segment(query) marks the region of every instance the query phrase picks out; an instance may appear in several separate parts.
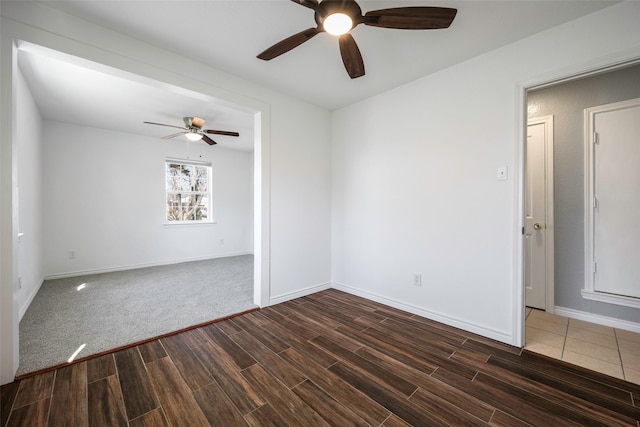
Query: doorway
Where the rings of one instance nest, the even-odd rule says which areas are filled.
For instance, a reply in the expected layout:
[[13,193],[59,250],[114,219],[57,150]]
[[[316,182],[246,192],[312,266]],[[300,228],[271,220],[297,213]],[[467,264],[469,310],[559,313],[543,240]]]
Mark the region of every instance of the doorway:
[[[586,242],[585,214],[589,198],[586,194],[585,114],[585,109],[595,106],[638,97],[640,90],[637,82],[640,77],[640,66],[636,60],[617,65],[600,67],[595,71],[568,78],[536,82],[524,89],[528,116],[523,127],[528,130],[532,120],[552,116],[554,123],[553,175],[554,181],[553,230],[555,254],[553,260],[555,293],[553,303],[543,308],[552,313],[525,307],[523,311],[525,339],[523,343],[532,351],[531,340],[535,343],[537,352],[598,371],[597,366],[612,366],[612,362],[604,356],[609,354],[617,361],[616,374],[609,370],[605,372],[637,383],[638,375],[630,368],[638,356],[628,352],[624,342],[636,340],[640,327],[640,321],[637,310],[609,302],[589,300],[585,295],[586,272],[585,249],[590,246]],[[525,205],[529,199],[525,167],[523,173],[523,226],[525,221]],[[523,237],[523,292],[526,296],[525,257],[526,250]],[[523,165],[527,164],[527,147],[523,141]],[[529,305],[529,300],[525,297],[522,305]]]
[[[199,81],[192,81],[181,75],[169,76],[164,73],[162,82],[152,75],[156,71],[148,65],[127,64],[132,71],[117,70],[119,77],[126,75],[136,76],[139,80],[153,81],[157,87],[170,88],[198,93],[201,99],[209,99],[215,102],[238,106],[251,114],[251,124],[255,130],[253,140],[254,152],[251,162],[254,171],[252,187],[253,211],[252,217],[254,265],[253,282],[253,300],[259,307],[268,303],[269,251],[269,229],[265,226],[268,222],[269,201],[268,158],[269,111],[268,106],[259,101],[245,99],[240,95],[234,95],[217,89]],[[2,316],[2,358],[1,370],[2,382],[10,381],[18,366],[18,337],[19,313],[16,295],[20,288],[18,263],[20,259],[18,249],[18,206],[15,190],[13,197],[3,198],[3,209],[12,213],[14,221],[3,221],[8,235],[12,234],[14,238],[3,241],[3,267],[10,266],[3,273],[2,299],[3,303]],[[3,135],[8,137],[3,140],[3,157],[11,159],[17,156],[15,140],[19,123],[16,122],[16,98],[4,98],[2,107],[10,126],[5,127]],[[4,44],[10,51],[3,51],[3,56],[12,60],[3,62],[3,74],[11,77],[5,80],[14,85],[20,76],[16,75],[18,50],[26,46],[35,46],[23,41]],[[75,52],[73,47],[66,46],[69,51],[65,53],[60,50],[61,56],[79,61],[89,61],[73,54],[84,55],[86,51]],[[3,177],[17,174],[16,164],[3,170]],[[101,57],[100,52],[90,52],[98,60],[104,60],[105,64],[114,61],[107,57]],[[4,161],[3,168],[12,163]]]

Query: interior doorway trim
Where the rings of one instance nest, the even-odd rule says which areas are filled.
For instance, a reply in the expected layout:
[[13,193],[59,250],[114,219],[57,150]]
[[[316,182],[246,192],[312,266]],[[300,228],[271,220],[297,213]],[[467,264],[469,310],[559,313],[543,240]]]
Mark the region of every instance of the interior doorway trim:
[[[262,307],[269,305],[270,289],[270,165],[270,103],[216,86],[210,79],[206,81],[186,75],[178,68],[163,64],[182,64],[186,59],[161,48],[146,47],[151,58],[155,50],[162,52],[163,58],[170,57],[174,60],[148,61],[113,52],[101,45],[91,44],[55,34],[2,17],[2,41],[0,51],[2,58],[0,83],[3,95],[0,101],[1,118],[0,135],[0,184],[2,188],[0,195],[0,232],[2,236],[0,249],[0,384],[12,382],[19,363],[19,315],[14,295],[17,288],[17,255],[18,233],[16,193],[15,183],[17,178],[15,136],[16,130],[14,85],[17,73],[17,48],[24,43],[28,43],[102,65],[166,85],[182,88],[234,104],[253,112],[255,128],[254,155],[254,303]],[[193,74],[210,75],[211,68],[192,62]]]
[[513,270],[514,274],[512,331],[513,345],[524,348],[525,316],[524,269],[524,249],[522,229],[524,213],[525,169],[525,154],[527,130],[527,91],[534,89],[538,89],[573,80],[640,63],[640,48],[633,48],[610,55],[594,58],[589,61],[575,64],[569,67],[553,70],[516,83],[515,94],[515,111],[514,176],[516,180],[514,203],[514,223],[516,227],[514,231],[514,239]]
[[527,125],[545,124],[545,146],[544,167],[545,171],[544,175],[545,183],[544,189],[545,193],[545,257],[545,311],[549,313],[554,313],[555,301],[554,290],[555,292],[554,271],[554,166],[554,131],[553,127],[554,119],[552,115],[529,119]]

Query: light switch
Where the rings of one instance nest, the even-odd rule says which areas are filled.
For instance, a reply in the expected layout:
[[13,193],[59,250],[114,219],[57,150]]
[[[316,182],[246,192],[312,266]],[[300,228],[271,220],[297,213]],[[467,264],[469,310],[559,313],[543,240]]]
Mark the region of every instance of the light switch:
[[502,166],[497,169],[496,176],[497,180],[503,181],[507,180],[508,176],[507,171],[507,166]]

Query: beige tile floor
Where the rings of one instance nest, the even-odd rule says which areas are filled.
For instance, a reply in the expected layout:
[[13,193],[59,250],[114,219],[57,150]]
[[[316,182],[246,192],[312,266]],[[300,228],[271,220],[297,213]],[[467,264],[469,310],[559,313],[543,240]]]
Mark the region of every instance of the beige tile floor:
[[635,383],[640,385],[640,333],[636,333],[551,314],[536,309],[526,308],[526,317],[525,348],[532,351]]

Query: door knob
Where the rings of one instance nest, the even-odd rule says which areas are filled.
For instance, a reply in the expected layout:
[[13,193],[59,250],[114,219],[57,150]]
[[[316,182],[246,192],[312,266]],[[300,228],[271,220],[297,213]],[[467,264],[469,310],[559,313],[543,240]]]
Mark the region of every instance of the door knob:
[[536,230],[540,230],[542,227],[543,226],[539,223],[534,223],[533,228]]

